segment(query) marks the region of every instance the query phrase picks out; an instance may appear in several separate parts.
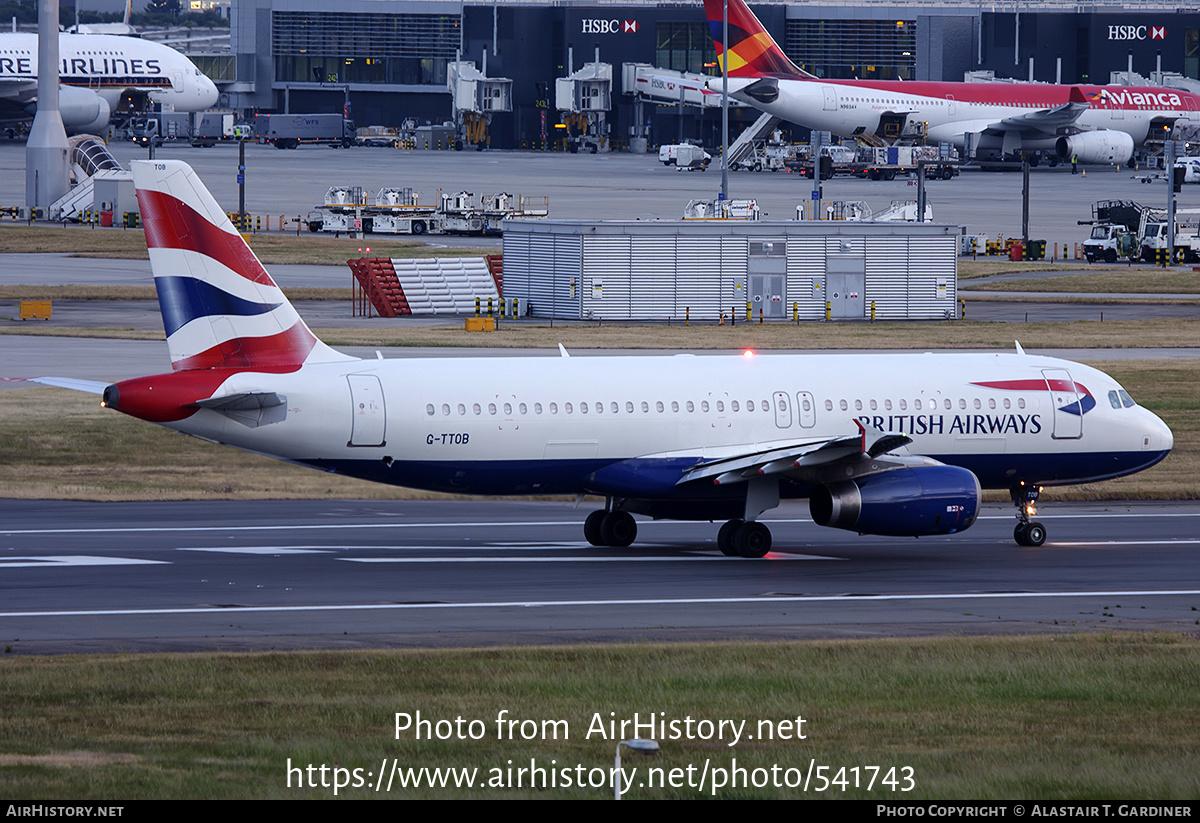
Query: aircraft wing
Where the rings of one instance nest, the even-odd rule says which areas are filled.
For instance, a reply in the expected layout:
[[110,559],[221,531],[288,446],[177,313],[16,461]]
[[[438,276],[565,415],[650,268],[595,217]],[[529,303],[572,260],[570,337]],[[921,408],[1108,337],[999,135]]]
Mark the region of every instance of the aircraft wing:
[[1004,119],[988,126],[988,130],[993,132],[1026,131],[1031,130],[1054,134],[1063,128],[1072,126],[1090,106],[1079,87],[1071,87],[1069,102],[1049,109],[1043,109]]
[[789,475],[806,474],[837,464],[857,463],[874,458],[907,445],[913,441],[907,435],[888,432],[869,432],[859,423],[860,434],[820,441],[801,443],[755,451],[741,455],[705,461],[686,471],[677,482],[678,485],[708,478],[717,486],[741,482],[763,475]]
[[23,106],[35,100],[37,95],[37,81],[33,79],[6,78],[0,81],[0,100],[18,106]]
[[859,434],[841,437],[792,442],[748,445],[745,449],[728,450],[723,454],[697,462],[695,458],[677,453],[650,454],[609,465],[593,473],[587,480],[591,490],[607,493],[654,496],[674,494],[687,484],[704,483],[723,486],[743,483],[761,476],[779,476],[803,482],[826,482],[835,472],[839,478],[868,474],[904,465],[923,465],[935,463],[927,458],[908,455],[880,457],[913,441],[905,434],[864,430],[861,425]]

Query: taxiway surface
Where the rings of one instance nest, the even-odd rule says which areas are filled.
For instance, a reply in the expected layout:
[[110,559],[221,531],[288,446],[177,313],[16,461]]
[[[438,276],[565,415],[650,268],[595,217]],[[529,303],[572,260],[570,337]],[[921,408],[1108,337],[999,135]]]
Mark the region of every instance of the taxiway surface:
[[715,549],[715,524],[639,521],[639,541],[627,550],[595,549],[582,541],[581,522],[587,508],[559,502],[505,501],[74,503],[0,500],[0,638],[17,652],[226,648],[232,649],[490,645],[654,639],[845,637],[1136,629],[1200,631],[1200,587],[1181,569],[1195,569],[1200,505],[1065,505],[1042,511],[1051,537],[1041,549],[1020,548],[1012,540],[1013,516],[1007,507],[987,507],[978,523],[964,534],[921,540],[868,537],[817,527],[800,503],[785,503],[767,520],[775,535],[775,550],[763,560],[726,559]]

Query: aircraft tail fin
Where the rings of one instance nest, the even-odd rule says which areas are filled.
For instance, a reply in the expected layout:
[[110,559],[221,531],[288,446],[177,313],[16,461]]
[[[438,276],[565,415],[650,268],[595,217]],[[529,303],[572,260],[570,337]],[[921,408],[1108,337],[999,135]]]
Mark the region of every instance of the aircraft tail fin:
[[306,363],[355,359],[326,347],[309,329],[189,165],[177,160],[133,161],[131,166],[173,368],[179,370],[218,368],[294,371]]
[[742,0],[728,0],[729,44],[723,43],[723,0],[704,0],[706,13],[719,60],[723,62],[729,54],[728,72],[730,77],[768,77],[802,79],[817,79],[814,75],[799,68],[789,59]]

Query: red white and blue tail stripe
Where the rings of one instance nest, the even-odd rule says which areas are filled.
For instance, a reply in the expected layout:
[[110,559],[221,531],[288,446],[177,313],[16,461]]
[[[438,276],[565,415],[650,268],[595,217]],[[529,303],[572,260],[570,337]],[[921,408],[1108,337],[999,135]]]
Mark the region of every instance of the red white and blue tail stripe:
[[293,371],[310,362],[328,362],[354,359],[329,349],[314,336],[187,163],[172,160],[134,161],[131,165],[173,369],[180,370],[219,368]]

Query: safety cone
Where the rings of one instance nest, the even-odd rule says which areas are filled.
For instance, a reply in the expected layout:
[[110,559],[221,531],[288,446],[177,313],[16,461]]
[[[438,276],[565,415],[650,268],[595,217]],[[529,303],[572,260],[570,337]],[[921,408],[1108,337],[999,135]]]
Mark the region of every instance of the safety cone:
[[1081,172],[1083,177],[1086,178],[1086,169],[1083,169]]

